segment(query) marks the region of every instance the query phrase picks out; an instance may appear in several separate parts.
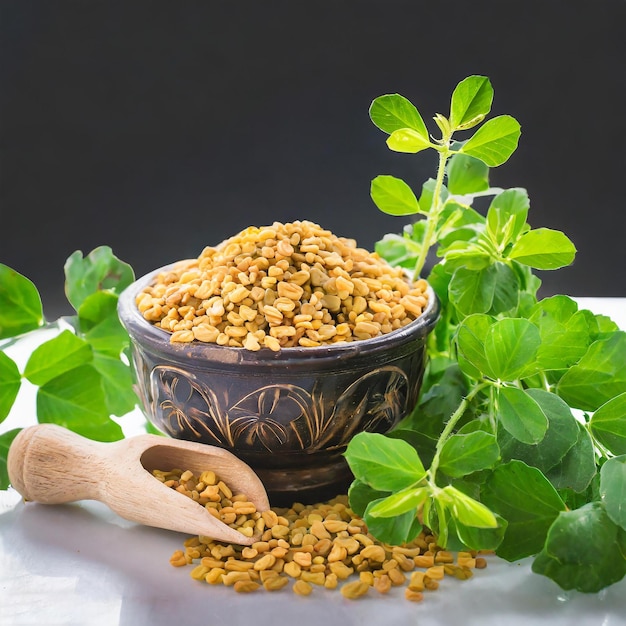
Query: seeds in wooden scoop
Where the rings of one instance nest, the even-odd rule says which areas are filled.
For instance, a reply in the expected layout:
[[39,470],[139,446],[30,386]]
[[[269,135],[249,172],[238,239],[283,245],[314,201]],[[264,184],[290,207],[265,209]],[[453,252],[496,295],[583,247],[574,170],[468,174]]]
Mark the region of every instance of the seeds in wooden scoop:
[[206,508],[209,513],[227,525],[248,537],[252,537],[256,531],[256,522],[262,516],[257,511],[255,505],[242,494],[233,494],[230,488],[212,471],[205,471],[197,477],[189,470],[172,469],[168,471],[154,470],[153,474],[156,478],[167,486],[187,496]]
[[[410,543],[397,546],[382,543],[369,533],[366,523],[349,508],[347,496],[339,496],[327,502],[310,505],[295,503],[289,508],[274,508],[267,511],[250,513],[237,519],[261,534],[260,540],[250,546],[228,544],[200,536],[185,540],[184,549],[175,551],[170,560],[173,566],[193,565],[192,578],[212,584],[231,586],[238,592],[276,591],[289,586],[296,595],[310,595],[316,588],[339,589],[344,598],[355,600],[367,596],[371,591],[377,594],[390,594],[394,587],[404,587],[406,600],[421,603],[425,593],[438,589],[446,577],[464,581],[471,577],[474,569],[487,566],[485,558],[472,551],[460,552],[456,555],[437,546],[435,537],[426,529]],[[183,492],[191,498],[194,490],[187,483]],[[220,500],[222,509],[231,507],[227,498]],[[161,472],[165,483],[171,479],[171,472]],[[234,495],[235,502],[246,502],[244,495]],[[179,483],[185,473],[179,472]]]

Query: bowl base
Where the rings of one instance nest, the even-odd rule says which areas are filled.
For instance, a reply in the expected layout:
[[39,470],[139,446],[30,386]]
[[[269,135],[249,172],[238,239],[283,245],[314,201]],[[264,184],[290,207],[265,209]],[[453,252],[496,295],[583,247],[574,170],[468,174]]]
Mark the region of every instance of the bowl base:
[[330,462],[320,466],[287,469],[279,468],[259,468],[252,466],[266,488],[271,506],[282,507],[290,507],[296,502],[308,505],[327,501],[338,495],[345,495],[354,478],[345,459],[341,457]]

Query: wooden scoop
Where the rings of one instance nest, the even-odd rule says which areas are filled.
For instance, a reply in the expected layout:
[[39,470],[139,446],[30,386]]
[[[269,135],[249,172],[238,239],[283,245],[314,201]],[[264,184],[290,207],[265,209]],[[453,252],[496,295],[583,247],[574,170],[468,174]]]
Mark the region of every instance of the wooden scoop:
[[260,512],[269,509],[268,497],[262,482],[249,466],[228,451],[214,446],[147,434],[108,443],[94,442],[57,425],[42,424],[25,428],[15,438],[8,452],[8,471],[11,484],[26,500],[49,504],[67,503],[82,500],[99,500],[123,518],[142,524],[195,535],[201,535],[225,542],[249,545],[258,540],[258,536],[249,538],[215,518],[205,508],[188,497],[166,486],[151,474],[152,470],[189,469],[196,475],[211,469],[236,493],[244,493]]

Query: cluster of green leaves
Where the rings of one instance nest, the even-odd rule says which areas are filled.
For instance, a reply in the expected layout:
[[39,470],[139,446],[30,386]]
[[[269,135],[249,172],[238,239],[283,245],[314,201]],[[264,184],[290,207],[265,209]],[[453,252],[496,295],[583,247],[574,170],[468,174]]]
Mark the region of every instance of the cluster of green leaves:
[[[89,438],[102,441],[114,441],[124,437],[121,426],[110,416],[123,416],[133,410],[138,401],[133,389],[133,378],[128,359],[129,336],[120,323],[117,311],[118,296],[134,279],[134,272],[130,266],[116,258],[109,247],[104,246],[94,249],[85,259],[80,251],[74,252],[65,263],[66,295],[76,314],[50,323],[44,319],[41,297],[35,285],[27,278],[5,265],[0,264],[0,386],[0,424],[9,414],[24,380],[36,386],[36,404],[37,420],[41,423],[56,423]],[[43,332],[54,335],[38,343],[30,354],[22,372],[5,350],[15,342]],[[6,489],[9,484],[6,465],[9,446],[21,428],[16,428],[0,434],[0,489]]]
[[[436,534],[441,545],[492,550],[509,561],[534,556],[532,569],[555,580],[562,588],[594,593],[626,576],[626,334],[610,319],[580,308],[565,294],[538,300],[539,279],[534,270],[554,270],[572,263],[576,248],[563,233],[545,228],[532,229],[528,222],[529,196],[523,188],[502,189],[489,187],[489,169],[505,163],[517,147],[521,127],[510,115],[484,121],[491,109],[494,91],[487,77],[469,76],[452,93],[449,117],[434,116],[442,138],[432,139],[416,106],[400,95],[385,95],[373,101],[369,114],[375,125],[388,134],[387,145],[393,150],[410,154],[433,148],[440,155],[437,176],[423,185],[419,199],[405,182],[392,176],[379,176],[372,181],[371,195],[379,209],[389,214],[418,216],[400,235],[388,234],[376,245],[379,254],[419,277],[432,250],[437,259],[427,277],[442,304],[442,315],[429,340],[429,361],[418,406],[388,435],[361,433],[352,440],[345,454],[355,478],[349,492],[351,504],[380,539],[395,543],[411,540],[424,524]],[[452,136],[480,127],[464,141]],[[482,211],[473,207],[487,199]]]

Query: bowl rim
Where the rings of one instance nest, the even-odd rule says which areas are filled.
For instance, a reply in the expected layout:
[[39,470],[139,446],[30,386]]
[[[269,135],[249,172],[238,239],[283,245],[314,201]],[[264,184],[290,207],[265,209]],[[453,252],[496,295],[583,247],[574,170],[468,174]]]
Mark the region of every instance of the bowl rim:
[[441,307],[440,302],[431,285],[427,287],[428,303],[421,315],[409,324],[391,332],[369,339],[310,347],[285,347],[278,351],[262,348],[257,351],[251,351],[241,347],[223,346],[217,344],[194,341],[185,343],[170,343],[169,338],[171,333],[147,321],[141,314],[135,303],[135,298],[138,293],[152,282],[159,273],[167,271],[187,261],[182,260],[159,267],[138,278],[124,289],[119,296],[117,308],[120,321],[129,334],[132,343],[152,346],[153,350],[173,356],[177,355],[186,359],[197,357],[208,360],[218,359],[223,363],[255,363],[285,361],[292,363],[300,360],[308,361],[322,357],[344,359],[359,355],[373,356],[418,339],[426,337],[434,328],[439,318]]

